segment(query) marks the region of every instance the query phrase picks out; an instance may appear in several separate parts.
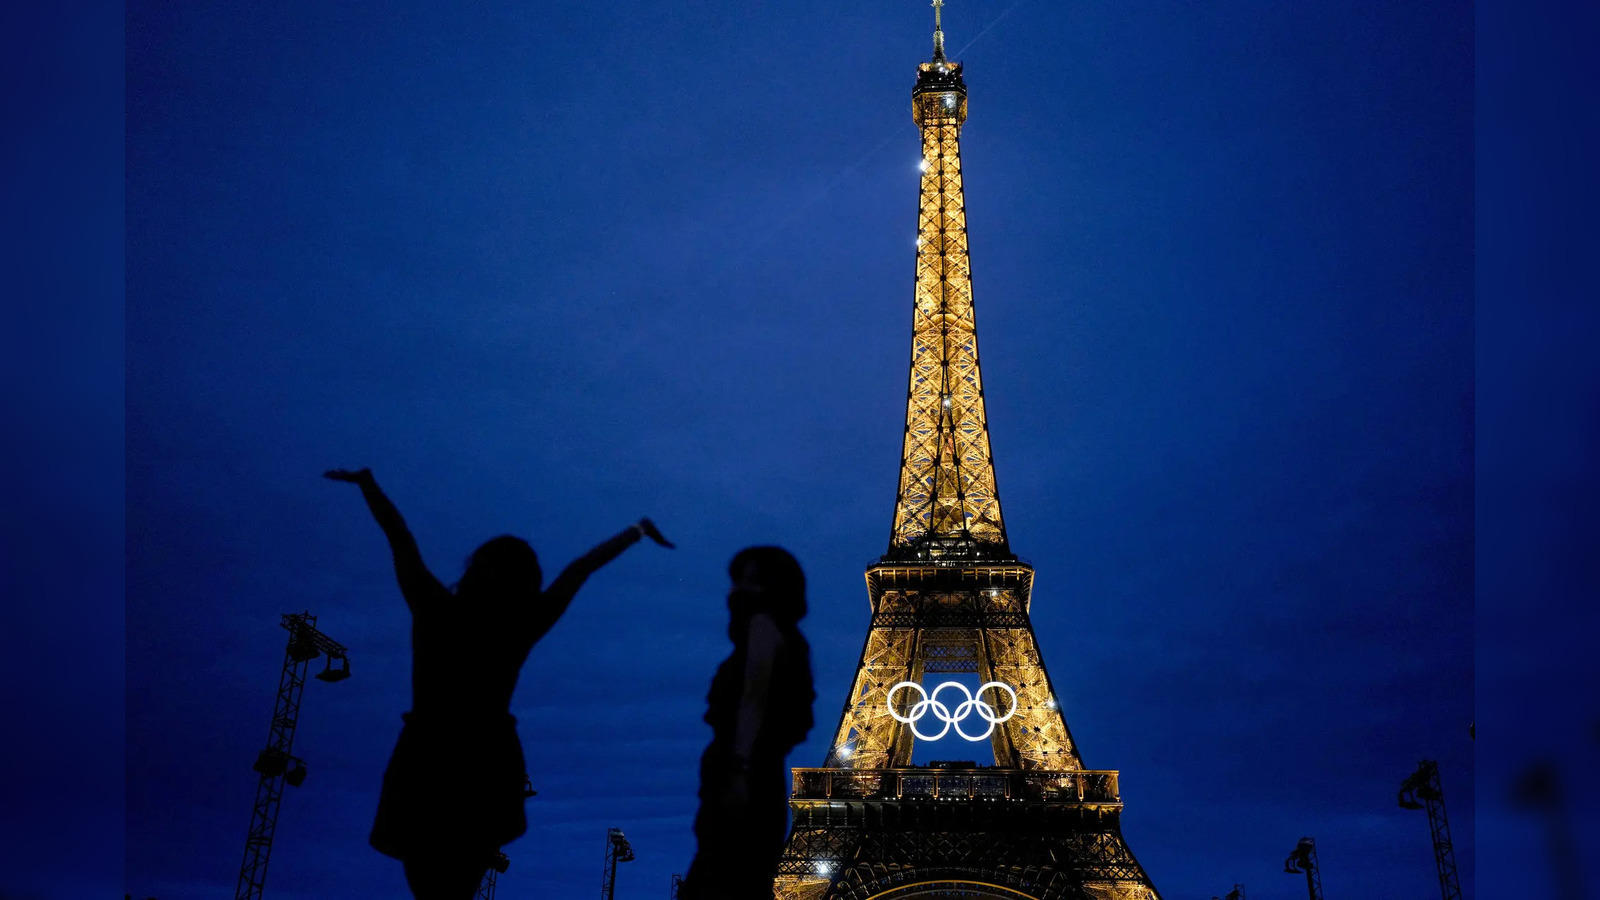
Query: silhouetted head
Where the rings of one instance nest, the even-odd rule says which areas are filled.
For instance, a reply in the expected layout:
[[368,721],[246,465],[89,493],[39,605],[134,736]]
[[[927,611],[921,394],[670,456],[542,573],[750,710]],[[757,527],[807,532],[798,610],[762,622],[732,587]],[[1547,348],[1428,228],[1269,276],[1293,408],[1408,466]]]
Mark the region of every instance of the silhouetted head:
[[792,625],[804,617],[807,611],[804,574],[799,564],[790,553],[777,546],[756,546],[740,550],[729,563],[729,575],[733,583],[728,600],[732,620],[731,630],[742,620],[759,613],[771,615],[780,625]]
[[531,546],[524,540],[514,536],[504,535],[489,540],[476,549],[467,560],[466,568],[456,588],[456,594],[463,596],[511,596],[537,593],[541,588],[542,574],[537,555]]

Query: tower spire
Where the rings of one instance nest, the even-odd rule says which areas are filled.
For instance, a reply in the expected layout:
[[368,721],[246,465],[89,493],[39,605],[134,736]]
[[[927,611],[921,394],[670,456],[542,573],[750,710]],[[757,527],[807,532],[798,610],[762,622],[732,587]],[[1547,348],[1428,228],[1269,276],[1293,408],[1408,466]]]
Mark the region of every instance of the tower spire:
[[[912,93],[912,113],[923,138],[911,366],[901,467],[889,552],[893,558],[998,558],[1010,556],[994,475],[979,365],[964,203],[959,136],[968,110],[961,63],[943,59],[943,31],[935,30],[935,61],[921,63]],[[943,0],[936,0],[934,7],[937,19]]]
[[932,6],[934,10],[934,29],[933,40],[934,46],[933,61],[942,63],[945,59],[944,46],[944,35],[942,31],[941,12],[945,0],[932,0]]

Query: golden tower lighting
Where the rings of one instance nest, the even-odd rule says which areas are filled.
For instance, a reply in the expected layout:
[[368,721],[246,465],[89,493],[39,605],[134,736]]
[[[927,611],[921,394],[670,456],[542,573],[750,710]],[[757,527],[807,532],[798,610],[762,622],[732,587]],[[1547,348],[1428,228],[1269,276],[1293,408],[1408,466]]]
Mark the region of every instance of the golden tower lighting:
[[[940,0],[936,0],[933,59],[918,66],[911,111],[921,133],[922,154],[910,372],[902,459],[888,551],[865,572],[872,618],[856,673],[824,766],[793,769],[793,824],[775,886],[778,897],[839,900],[960,897],[1120,900],[1159,900],[1158,894],[1121,836],[1119,773],[1086,769],[1045,670],[1029,616],[1034,569],[1011,552],[1001,512],[986,421],[972,289],[959,138],[968,113],[962,64],[945,59]],[[912,766],[915,742],[953,735],[992,749],[994,764],[954,763]],[[924,682],[941,673],[977,676],[977,690],[959,681]]]

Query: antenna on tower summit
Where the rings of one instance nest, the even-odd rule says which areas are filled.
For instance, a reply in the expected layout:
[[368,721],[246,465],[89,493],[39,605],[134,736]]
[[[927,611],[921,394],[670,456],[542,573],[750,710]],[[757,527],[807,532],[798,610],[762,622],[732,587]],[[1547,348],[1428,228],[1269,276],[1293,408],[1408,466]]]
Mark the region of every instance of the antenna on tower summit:
[[941,12],[945,0],[932,0],[932,6],[934,10],[934,23],[935,27],[933,37],[934,48],[933,59],[936,63],[945,61],[944,46],[944,35],[942,31]]

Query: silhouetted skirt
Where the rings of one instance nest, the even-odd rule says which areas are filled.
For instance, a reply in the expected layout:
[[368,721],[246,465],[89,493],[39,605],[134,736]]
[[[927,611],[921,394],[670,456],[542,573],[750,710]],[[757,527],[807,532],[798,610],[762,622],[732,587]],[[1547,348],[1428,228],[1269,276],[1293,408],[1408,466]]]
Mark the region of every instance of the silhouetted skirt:
[[437,717],[408,713],[401,715],[405,723],[383,777],[382,791],[369,843],[387,856],[403,860],[420,856],[482,852],[487,856],[526,831],[524,804],[525,765],[514,717],[507,715],[466,718]]

